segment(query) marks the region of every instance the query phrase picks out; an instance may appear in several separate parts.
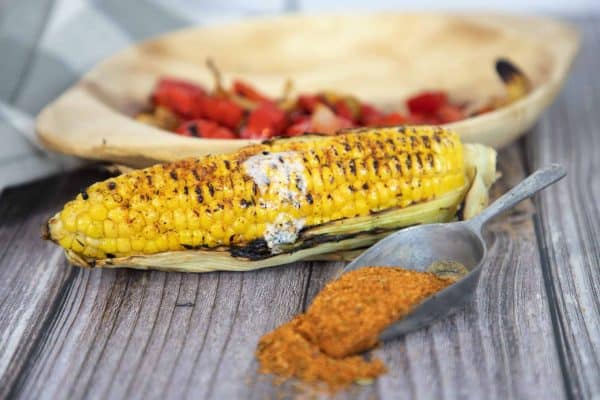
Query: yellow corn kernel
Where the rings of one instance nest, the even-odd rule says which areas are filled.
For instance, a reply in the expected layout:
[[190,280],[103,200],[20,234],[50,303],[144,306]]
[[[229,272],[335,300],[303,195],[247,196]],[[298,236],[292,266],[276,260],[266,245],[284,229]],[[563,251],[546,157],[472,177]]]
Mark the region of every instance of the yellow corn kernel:
[[105,218],[106,220],[107,214],[107,209],[101,204],[95,203],[90,206],[89,213],[92,219],[93,219],[97,221],[104,221]]
[[107,215],[109,219],[113,220],[112,221],[117,223],[122,222],[127,218],[127,214],[126,210],[120,207],[118,207],[110,210]]
[[146,241],[144,238],[139,237],[135,237],[131,239],[131,247],[133,251],[137,252],[141,252],[145,247]]
[[118,253],[123,254],[128,254],[131,250],[131,243],[130,239],[126,238],[118,238],[116,244]]
[[118,236],[117,224],[114,221],[107,219],[103,221],[104,229],[104,233],[105,237],[110,238],[117,238]]
[[104,232],[103,228],[104,224],[103,221],[99,220],[91,220],[88,225],[86,231],[86,235],[92,238],[96,238],[98,239],[103,237],[104,236]]
[[110,253],[113,254],[117,253],[117,239],[110,238],[106,238],[101,241],[100,246],[101,250],[106,253]]

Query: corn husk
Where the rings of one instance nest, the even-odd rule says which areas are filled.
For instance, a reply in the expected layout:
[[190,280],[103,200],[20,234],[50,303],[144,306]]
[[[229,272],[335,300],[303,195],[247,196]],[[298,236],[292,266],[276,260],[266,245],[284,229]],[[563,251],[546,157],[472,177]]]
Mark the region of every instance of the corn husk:
[[402,208],[391,209],[366,217],[349,218],[332,222],[303,230],[295,242],[281,249],[283,253],[259,259],[232,255],[230,248],[222,248],[207,250],[188,250],[145,255],[100,259],[93,265],[72,251],[66,250],[68,260],[77,266],[90,267],[149,269],[186,272],[229,271],[246,271],[285,264],[303,260],[349,260],[359,255],[361,251],[393,232],[405,227],[421,224],[453,221],[459,213],[466,219],[471,218],[483,210],[488,203],[488,190],[497,177],[496,168],[496,151],[489,147],[473,144],[464,144],[464,153],[468,179],[467,184],[434,200]]

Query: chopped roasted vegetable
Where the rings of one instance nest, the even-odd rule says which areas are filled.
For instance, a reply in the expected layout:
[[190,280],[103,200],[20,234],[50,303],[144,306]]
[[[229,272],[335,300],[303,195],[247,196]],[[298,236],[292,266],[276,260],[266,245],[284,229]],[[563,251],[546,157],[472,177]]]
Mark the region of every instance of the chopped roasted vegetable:
[[162,78],[158,83],[152,95],[152,101],[154,105],[166,107],[181,117],[188,118],[198,117],[198,108],[202,100],[206,96],[206,92],[200,87],[189,82],[177,79],[169,78]]
[[229,129],[219,125],[216,123],[209,120],[198,119],[185,122],[177,128],[176,132],[184,136],[186,136],[219,139],[233,139],[237,136]]
[[287,121],[287,117],[286,113],[271,102],[263,102],[249,114],[246,126],[240,131],[240,137],[251,139],[266,139],[274,136],[284,131]]
[[[506,86],[506,96],[492,99],[485,103],[452,102],[447,93],[440,90],[423,91],[408,98],[406,102],[408,112],[404,113],[397,110],[386,111],[364,102],[351,95],[333,91],[300,94],[294,98],[292,94],[293,86],[290,80],[286,80],[282,96],[278,98],[270,97],[245,81],[235,79],[229,90],[224,86],[222,76],[214,62],[208,60],[207,65],[214,79],[213,91],[207,91],[192,83],[170,78],[164,78],[160,80],[152,96],[153,107],[167,109],[178,118],[176,123],[158,118],[155,112],[144,112],[135,117],[138,121],[186,135],[188,130],[180,127],[191,120],[201,119],[215,123],[229,132],[199,136],[205,138],[216,137],[223,138],[266,139],[279,136],[296,136],[311,132],[334,135],[340,130],[358,126],[378,127],[404,125],[434,125],[452,123],[496,109],[525,96],[531,89],[531,83],[519,69],[507,60],[499,59],[496,63],[496,71]],[[215,128],[206,132],[218,132]]]
[[407,102],[407,106],[411,113],[425,114],[433,114],[442,106],[448,103],[447,95],[443,92],[439,91],[430,91],[428,92],[424,92],[408,99]]

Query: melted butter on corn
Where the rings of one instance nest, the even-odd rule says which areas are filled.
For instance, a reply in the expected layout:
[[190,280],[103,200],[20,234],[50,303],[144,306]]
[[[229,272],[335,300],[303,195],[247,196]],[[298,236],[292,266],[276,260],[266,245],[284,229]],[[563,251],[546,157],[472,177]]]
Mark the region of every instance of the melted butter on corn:
[[280,245],[295,241],[302,229],[341,219],[366,216],[371,213],[426,202],[465,185],[466,179],[462,146],[456,134],[441,128],[416,127],[412,128],[375,128],[354,130],[337,136],[323,137],[308,136],[290,139],[283,139],[246,147],[232,154],[209,156],[160,165],[127,173],[92,185],[70,202],[48,222],[50,238],[65,248],[89,259],[95,259],[201,248],[244,246],[257,239],[264,239],[274,255]]

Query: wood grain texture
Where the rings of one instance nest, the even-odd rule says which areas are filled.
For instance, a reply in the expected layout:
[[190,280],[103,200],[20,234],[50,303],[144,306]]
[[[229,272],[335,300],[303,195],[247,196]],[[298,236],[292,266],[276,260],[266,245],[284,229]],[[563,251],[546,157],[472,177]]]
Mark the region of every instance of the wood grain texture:
[[89,177],[82,174],[72,174],[69,189],[66,178],[53,178],[25,187],[7,190],[3,194],[0,203],[0,288],[0,399],[7,393],[18,376],[36,342],[48,327],[47,323],[61,297],[61,290],[68,282],[73,271],[66,263],[62,254],[53,245],[41,241],[41,226],[47,218],[49,209],[57,208],[63,201],[66,193],[89,182]]
[[[71,269],[72,277],[62,289],[62,298],[54,313],[48,315],[42,337],[28,354],[9,393],[18,398],[247,398],[261,399],[295,394],[295,385],[273,386],[269,378],[257,376],[254,349],[260,336],[304,309],[320,289],[340,271],[344,262],[299,264],[246,273],[212,273],[197,275],[176,273]],[[491,258],[482,277],[478,299],[456,316],[386,345],[375,352],[390,364],[390,372],[374,385],[353,389],[340,397],[375,398],[453,398],[562,397],[562,379],[539,267],[539,260],[531,219],[531,204],[526,203],[491,226]],[[515,146],[500,155],[503,179],[497,190],[511,186],[523,177],[520,149]],[[48,260],[47,270],[66,271],[63,257],[55,257]],[[49,252],[42,249],[25,256],[22,265],[32,263]],[[67,185],[62,191],[71,193],[76,190],[66,176]],[[29,243],[37,245],[35,238],[29,237]]]
[[600,24],[598,19],[580,20],[584,43],[582,51],[574,67],[573,75],[563,94],[541,121],[540,126],[526,141],[532,168],[558,161],[568,169],[567,179],[539,195],[537,204],[539,212],[535,222],[541,240],[546,283],[552,299],[552,311],[560,345],[560,351],[570,392],[575,398],[600,398],[600,241],[600,156],[600,83],[597,78],[600,67]]

